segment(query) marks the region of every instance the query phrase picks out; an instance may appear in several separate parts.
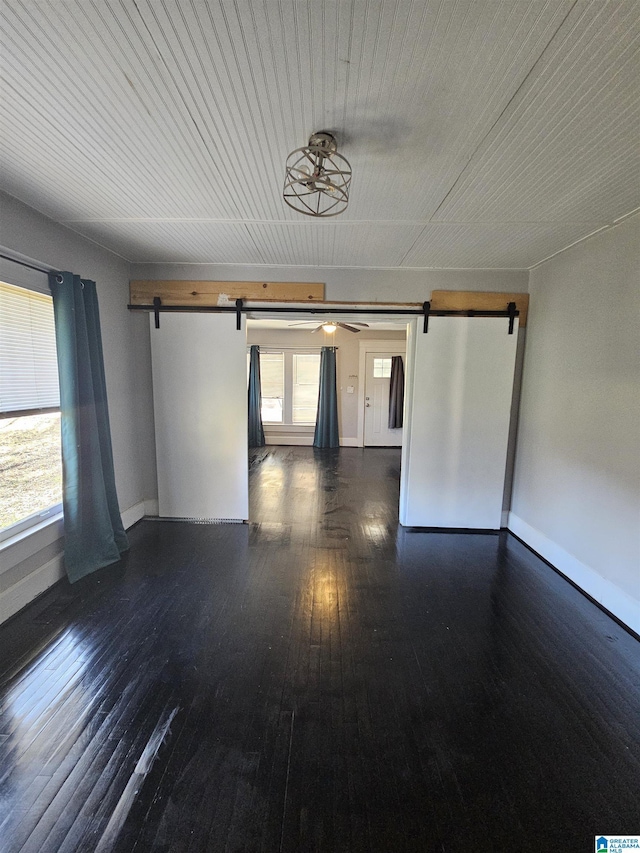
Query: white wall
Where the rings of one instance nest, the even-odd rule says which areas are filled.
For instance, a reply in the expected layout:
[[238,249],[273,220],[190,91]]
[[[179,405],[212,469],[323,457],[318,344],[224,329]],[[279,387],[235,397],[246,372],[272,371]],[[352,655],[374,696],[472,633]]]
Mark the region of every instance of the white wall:
[[[402,325],[398,331],[368,329],[356,334],[340,329],[331,335],[332,344],[338,347],[336,362],[338,399],[338,416],[341,443],[348,446],[356,446],[358,433],[358,396],[359,384],[364,382],[364,377],[359,376],[359,341],[364,340],[405,340],[406,333]],[[330,344],[320,331],[313,334],[309,331],[265,329],[253,326],[248,329],[247,343],[266,346],[311,347],[319,347]],[[311,443],[314,428],[303,428],[299,427],[292,430],[293,434],[312,436],[306,443]],[[265,435],[268,444],[273,442],[276,431],[265,424]],[[284,444],[291,439],[287,432],[287,438],[279,438]],[[346,393],[349,386],[355,388],[352,394]]]
[[[100,311],[117,491],[121,510],[129,524],[142,515],[145,499],[156,499],[156,485],[148,317],[127,311],[129,274],[128,262],[57,224],[9,196],[0,192],[0,246],[45,266],[67,270],[96,281]],[[51,532],[39,544],[35,552],[24,544],[0,555],[0,600],[18,584],[16,601],[23,607],[32,587],[28,577],[40,571],[42,590],[60,575],[60,545],[58,531],[52,541]]]
[[509,528],[634,630],[640,633],[640,323],[640,218],[635,217],[578,245],[533,270],[530,277],[530,305],[511,512]]

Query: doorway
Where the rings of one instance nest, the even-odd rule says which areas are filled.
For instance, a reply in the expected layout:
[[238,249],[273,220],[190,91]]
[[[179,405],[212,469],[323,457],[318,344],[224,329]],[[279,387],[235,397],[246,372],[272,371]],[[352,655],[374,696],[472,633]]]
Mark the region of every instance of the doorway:
[[[351,435],[341,436],[340,446],[364,447],[365,401],[377,414],[368,439],[382,443],[392,440],[384,434],[384,398],[388,399],[387,359],[406,350],[407,378],[400,493],[400,521],[404,526],[491,529],[500,528],[517,337],[509,332],[509,317],[432,317],[427,335],[412,321],[408,340],[368,339],[354,345],[346,338],[336,341],[342,373],[338,380],[344,431],[347,411],[358,408],[359,427],[356,442]],[[160,516],[199,520],[247,520],[248,514],[246,343],[244,320],[239,332],[225,315],[176,313],[165,316],[159,328],[152,328],[151,337]],[[367,354],[378,355],[369,362],[372,382],[365,393]],[[308,423],[299,428],[313,429]]]
[[365,356],[364,403],[364,447],[402,446],[402,428],[391,429],[388,425],[392,359],[397,353],[392,351],[387,353],[367,352]]
[[357,447],[401,447],[403,443],[403,429],[388,429],[391,370],[392,357],[401,356],[406,370],[406,327],[400,339],[359,340],[359,367],[358,371],[360,379],[358,390],[358,434]]

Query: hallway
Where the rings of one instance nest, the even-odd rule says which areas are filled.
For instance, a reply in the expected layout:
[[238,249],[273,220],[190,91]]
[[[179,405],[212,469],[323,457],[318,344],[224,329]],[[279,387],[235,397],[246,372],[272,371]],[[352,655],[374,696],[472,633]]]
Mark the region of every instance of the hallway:
[[638,833],[637,791],[640,787],[640,666],[637,641],[510,535],[443,534],[411,531],[398,526],[399,449],[316,451],[308,447],[267,447],[251,452],[249,525],[212,525],[143,521],[130,531],[131,551],[121,565],[103,570],[71,587],[62,581],[0,629],[0,850],[4,853],[78,851],[264,851],[345,851],[449,853],[486,849],[530,853],[544,850],[591,851],[596,833]]

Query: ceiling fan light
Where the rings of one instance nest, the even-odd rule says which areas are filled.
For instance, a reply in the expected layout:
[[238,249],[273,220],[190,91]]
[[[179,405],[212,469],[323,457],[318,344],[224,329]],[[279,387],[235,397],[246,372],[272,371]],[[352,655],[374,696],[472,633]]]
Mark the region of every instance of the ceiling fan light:
[[304,214],[317,217],[337,215],[345,210],[348,204],[350,183],[352,174],[349,162],[341,155],[337,153],[337,145],[334,136],[327,132],[319,132],[311,135],[307,146],[292,151],[287,158],[285,181],[283,191],[284,201],[295,210]]
[[334,333],[337,329],[337,324],[336,324],[332,322],[322,323],[322,328],[324,332],[331,333],[329,334]]

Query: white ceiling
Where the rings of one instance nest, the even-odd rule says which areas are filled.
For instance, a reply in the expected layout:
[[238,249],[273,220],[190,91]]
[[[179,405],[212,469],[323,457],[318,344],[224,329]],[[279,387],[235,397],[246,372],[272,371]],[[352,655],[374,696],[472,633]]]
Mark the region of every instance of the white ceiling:
[[[367,267],[525,269],[640,207],[640,3],[632,0],[213,0],[3,0],[0,186],[14,196],[131,261]],[[350,205],[340,217],[319,221],[290,211],[281,197],[286,155],[322,128],[333,131],[354,173]]]

